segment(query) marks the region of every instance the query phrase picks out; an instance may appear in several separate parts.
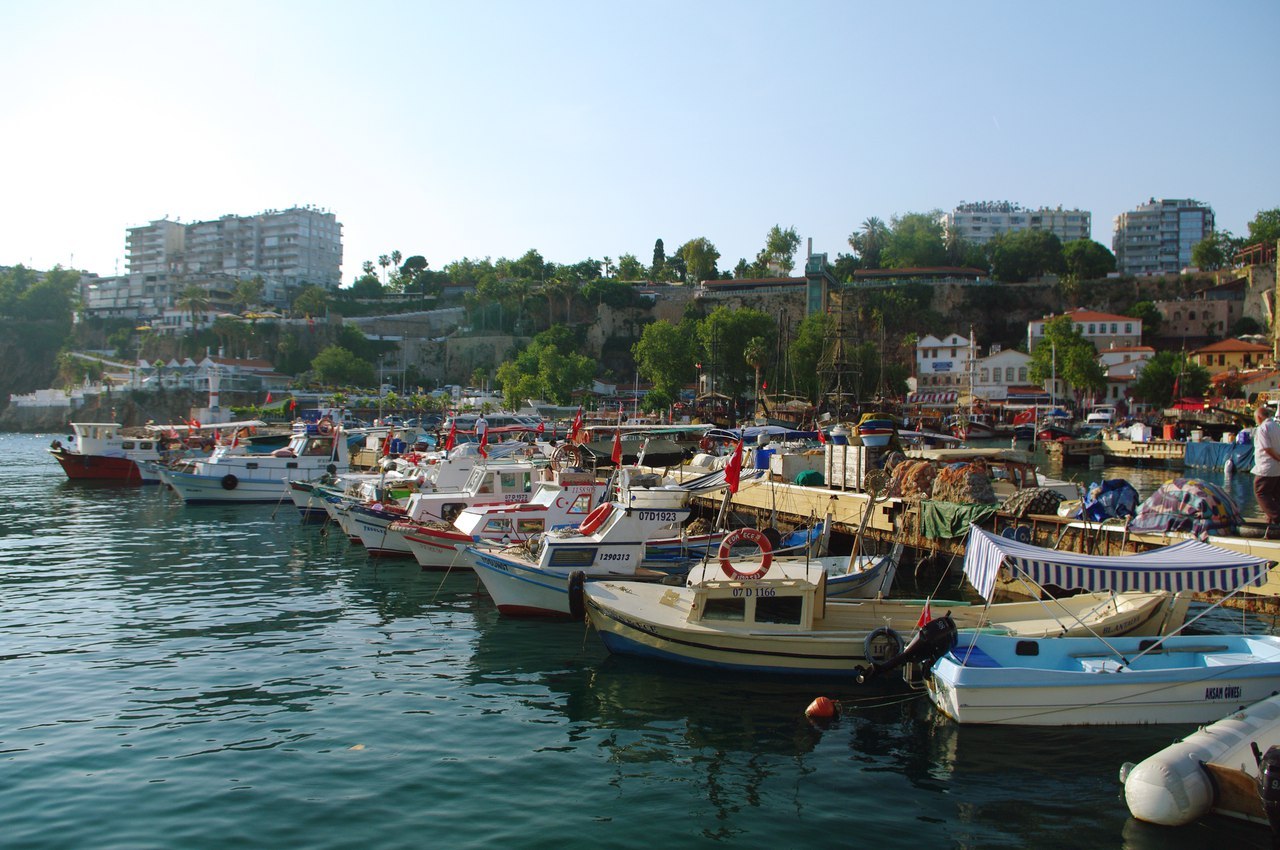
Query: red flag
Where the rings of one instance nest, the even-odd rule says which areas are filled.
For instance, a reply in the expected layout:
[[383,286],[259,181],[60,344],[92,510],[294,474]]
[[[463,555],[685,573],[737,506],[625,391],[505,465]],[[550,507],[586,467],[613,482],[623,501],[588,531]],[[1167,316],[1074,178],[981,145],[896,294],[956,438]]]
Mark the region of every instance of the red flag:
[[481,432],[479,444],[478,452],[482,457],[487,459],[489,455],[487,450],[488,442],[488,429],[486,428]]
[[1034,409],[1029,409],[1019,413],[1014,417],[1013,422],[1014,425],[1019,425],[1031,423],[1034,421],[1035,415]]
[[817,438],[820,444],[824,445],[828,442],[825,434],[820,426],[817,430]]
[[762,390],[767,390],[767,380],[766,380],[762,382]]
[[445,443],[444,448],[447,452],[454,448],[456,441],[456,420],[452,420]]
[[233,436],[230,446],[234,448],[238,446],[239,430],[240,429],[236,429]]
[[620,465],[622,460],[622,444],[619,430],[615,430],[611,458],[612,462],[616,465]]
[[736,493],[739,487],[743,458],[743,442],[741,438],[737,441],[732,455],[725,468],[725,479],[730,493]]
[[291,411],[295,410],[296,406],[296,399],[291,397],[289,403],[289,410]]
[[1180,375],[1175,377],[1175,380],[1173,384],[1173,399],[1175,402],[1179,399],[1180,387]]
[[927,599],[926,601],[921,614],[916,625],[917,629],[923,628],[926,625],[932,620],[930,605]]
[[537,437],[543,437],[545,430],[545,422],[541,420],[538,423],[536,430]]
[[394,429],[389,429],[383,444],[382,456],[385,457],[390,454],[391,445],[395,434]]
[[582,407],[580,406],[572,423],[567,439],[572,442],[577,440],[582,424]]
[[201,427],[201,423],[197,420],[193,418],[189,421],[189,425],[192,429],[199,430]]
[[271,391],[268,391],[265,401],[265,404],[270,404],[272,401],[272,395]]

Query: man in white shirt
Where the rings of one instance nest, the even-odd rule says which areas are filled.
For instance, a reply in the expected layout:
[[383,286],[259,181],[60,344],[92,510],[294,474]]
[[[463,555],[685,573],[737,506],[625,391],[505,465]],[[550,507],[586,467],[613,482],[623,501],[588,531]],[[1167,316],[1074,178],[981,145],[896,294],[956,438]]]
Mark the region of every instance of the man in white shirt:
[[1267,536],[1271,536],[1273,526],[1280,522],[1280,423],[1271,417],[1270,412],[1265,404],[1259,404],[1255,411],[1256,427],[1253,434],[1254,452],[1254,493],[1259,507],[1266,516],[1268,523]]

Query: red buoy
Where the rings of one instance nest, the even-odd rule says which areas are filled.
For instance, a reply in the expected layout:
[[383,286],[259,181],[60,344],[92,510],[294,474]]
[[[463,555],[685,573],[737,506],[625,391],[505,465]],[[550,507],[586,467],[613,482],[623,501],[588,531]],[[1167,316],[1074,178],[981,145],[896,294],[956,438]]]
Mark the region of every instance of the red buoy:
[[815,699],[807,708],[805,712],[806,717],[812,719],[831,719],[836,715],[837,711],[835,703],[829,697],[821,696]]

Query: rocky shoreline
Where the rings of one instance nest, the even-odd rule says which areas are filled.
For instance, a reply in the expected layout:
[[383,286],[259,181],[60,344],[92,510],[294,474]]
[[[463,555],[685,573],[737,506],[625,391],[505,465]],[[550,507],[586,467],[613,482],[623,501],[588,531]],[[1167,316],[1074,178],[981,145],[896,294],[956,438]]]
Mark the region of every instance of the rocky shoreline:
[[[127,426],[143,425],[150,421],[158,423],[183,422],[190,417],[192,408],[207,400],[206,394],[181,391],[168,391],[161,393],[147,393],[129,392],[99,397],[93,402],[74,408],[63,406],[9,406],[0,413],[0,431],[7,432],[60,434],[66,432],[71,421],[86,422],[118,422]],[[236,403],[224,394],[224,402],[232,404]]]

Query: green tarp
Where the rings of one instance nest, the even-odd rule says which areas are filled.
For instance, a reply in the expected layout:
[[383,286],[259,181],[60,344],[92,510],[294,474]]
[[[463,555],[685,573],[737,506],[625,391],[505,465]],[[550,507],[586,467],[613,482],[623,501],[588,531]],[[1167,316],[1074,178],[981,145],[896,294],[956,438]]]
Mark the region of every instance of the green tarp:
[[929,500],[921,500],[921,528],[925,537],[933,539],[962,537],[966,535],[970,524],[982,525],[997,513],[998,506],[993,504],[971,504]]

